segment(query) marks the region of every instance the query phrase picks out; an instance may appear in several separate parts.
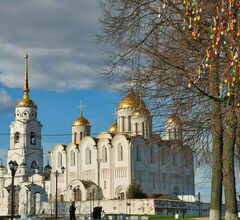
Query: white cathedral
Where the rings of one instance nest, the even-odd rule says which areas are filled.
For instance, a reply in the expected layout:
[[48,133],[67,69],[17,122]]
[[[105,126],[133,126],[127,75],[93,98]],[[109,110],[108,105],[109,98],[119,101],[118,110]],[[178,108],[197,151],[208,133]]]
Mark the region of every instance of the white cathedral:
[[[8,166],[9,161],[16,161],[18,165],[15,177],[15,192],[14,209],[17,214],[29,213],[33,215],[38,214],[41,201],[54,201],[57,189],[58,201],[86,201],[92,199],[98,200],[125,199],[127,190],[133,180],[142,188],[144,193],[160,194],[173,196],[182,195],[195,195],[193,153],[190,147],[183,145],[181,123],[180,119],[175,115],[169,116],[166,125],[166,130],[163,140],[159,134],[152,133],[152,117],[143,100],[133,90],[121,100],[118,106],[116,120],[110,127],[107,132],[102,132],[95,137],[91,137],[91,126],[89,121],[83,117],[82,113],[72,124],[72,141],[67,144],[57,144],[53,146],[50,155],[50,162],[44,168],[43,157],[43,150],[41,142],[41,131],[42,125],[37,119],[37,105],[30,99],[28,81],[28,54],[25,58],[25,76],[23,98],[17,103],[15,111],[15,119],[10,125],[10,145],[8,150],[7,165],[0,164],[0,215],[6,215],[10,213],[11,201],[11,172]],[[56,175],[58,179],[56,187]]]

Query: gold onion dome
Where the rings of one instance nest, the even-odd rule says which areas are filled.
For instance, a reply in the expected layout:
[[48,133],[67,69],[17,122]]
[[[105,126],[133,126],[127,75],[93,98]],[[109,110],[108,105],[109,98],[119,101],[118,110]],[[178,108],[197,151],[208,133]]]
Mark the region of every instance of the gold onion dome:
[[28,55],[26,52],[25,59],[25,78],[24,82],[23,97],[22,99],[18,101],[17,106],[18,107],[36,107],[35,103],[29,98],[29,94],[30,90],[28,86]]
[[145,107],[140,106],[140,108],[139,106],[133,114],[133,118],[136,118],[144,116],[145,117],[150,117],[151,115],[148,109]]
[[17,106],[18,107],[36,107],[35,103],[29,98],[27,97],[28,98],[24,98],[18,101]]
[[175,114],[173,114],[169,116],[166,121],[168,125],[169,124],[179,124],[181,121],[180,117]]
[[88,120],[83,117],[82,113],[81,113],[79,118],[78,118],[73,122],[72,126],[81,126],[90,127],[90,124]]
[[145,109],[146,107],[144,101],[137,95],[132,91],[126,96],[126,97],[121,100],[118,106],[118,109],[133,108],[138,108],[140,105],[144,107]]
[[111,133],[116,133],[117,131],[117,122],[114,123],[109,127],[108,132]]

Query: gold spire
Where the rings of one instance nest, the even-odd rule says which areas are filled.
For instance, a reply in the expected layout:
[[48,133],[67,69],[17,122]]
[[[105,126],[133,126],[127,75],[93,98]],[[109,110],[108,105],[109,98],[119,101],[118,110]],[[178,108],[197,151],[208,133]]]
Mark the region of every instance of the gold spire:
[[25,65],[24,70],[25,68],[24,75],[24,85],[23,94],[23,98],[18,102],[17,107],[36,107],[35,103],[29,98],[29,94],[30,90],[28,86],[28,55],[26,51],[25,58]]
[[23,98],[25,99],[29,98],[29,94],[30,90],[28,86],[28,55],[26,51],[25,58],[25,77],[24,84],[24,88],[23,92],[24,92]]

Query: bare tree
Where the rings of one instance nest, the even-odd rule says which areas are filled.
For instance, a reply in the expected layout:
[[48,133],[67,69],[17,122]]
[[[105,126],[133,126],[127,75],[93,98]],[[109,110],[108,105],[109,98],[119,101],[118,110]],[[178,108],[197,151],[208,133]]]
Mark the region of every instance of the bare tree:
[[240,122],[239,109],[239,75],[240,71],[239,52],[239,40],[240,32],[238,28],[240,1],[230,0],[214,1],[166,0],[102,0],[100,4],[102,8],[102,16],[100,20],[102,25],[102,31],[98,37],[108,55],[106,76],[116,82],[126,82],[133,78],[136,82],[138,88],[147,101],[155,118],[155,131],[162,132],[161,123],[170,112],[181,116],[184,134],[184,141],[204,157],[211,146],[212,178],[210,219],[221,219],[222,182],[224,186],[226,210],[224,219],[237,219],[236,196],[234,166],[234,149],[237,143],[238,153],[240,152],[239,126]]

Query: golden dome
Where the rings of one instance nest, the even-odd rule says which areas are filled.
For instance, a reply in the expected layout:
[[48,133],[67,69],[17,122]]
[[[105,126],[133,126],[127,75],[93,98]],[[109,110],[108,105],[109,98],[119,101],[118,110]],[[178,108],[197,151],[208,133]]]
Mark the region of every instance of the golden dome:
[[137,109],[133,114],[133,118],[137,118],[142,116],[149,117],[152,115],[150,114],[149,110],[144,107],[141,107]]
[[73,126],[83,126],[90,127],[90,125],[89,121],[82,116],[82,112],[80,116],[80,117],[75,120],[72,125]]
[[141,100],[139,96],[135,94],[134,93],[133,91],[129,93],[126,97],[121,100],[118,106],[118,109],[131,108],[138,108],[141,104],[141,106],[145,107],[145,104],[143,100]]
[[108,132],[111,133],[116,133],[117,131],[117,122],[114,123],[109,127]]
[[18,101],[17,106],[18,107],[36,107],[35,103],[29,98],[27,96],[26,98],[22,98],[22,99]]
[[173,114],[169,116],[166,121],[167,124],[178,124],[182,121],[181,120],[176,114]]

